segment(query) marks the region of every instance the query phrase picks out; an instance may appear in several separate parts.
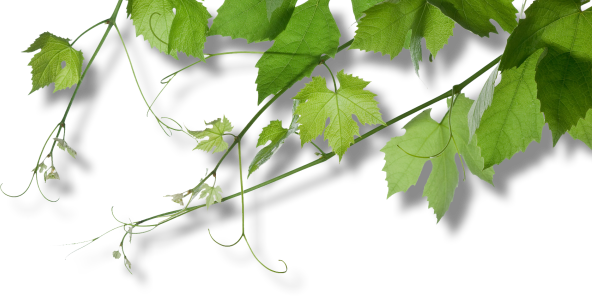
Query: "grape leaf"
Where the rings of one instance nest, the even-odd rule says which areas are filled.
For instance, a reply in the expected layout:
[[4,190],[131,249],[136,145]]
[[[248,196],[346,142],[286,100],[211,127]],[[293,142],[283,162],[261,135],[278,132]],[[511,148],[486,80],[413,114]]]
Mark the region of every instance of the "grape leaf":
[[405,44],[406,38],[410,33],[409,46],[416,73],[418,75],[419,63],[422,59],[421,39],[425,37],[427,48],[435,58],[438,51],[448,42],[448,38],[453,35],[454,21],[447,17],[437,8],[424,0],[389,0],[365,11],[366,16],[360,20],[351,48],[379,52],[390,55],[391,59],[398,55]]
[[[83,54],[72,47],[67,39],[56,36],[48,32],[41,34],[25,52],[30,53],[40,49],[40,51],[34,55],[29,64],[32,68],[32,81],[33,87],[29,94],[54,82],[54,93],[59,90],[66,89],[80,82],[82,70]],[[65,62],[65,66],[61,67],[63,62]]]
[[502,70],[512,67],[517,66],[535,51],[541,48],[547,48],[548,52],[539,64],[535,78],[537,85],[541,109],[553,135],[553,146],[557,143],[560,137],[578,123],[579,119],[585,117],[586,113],[592,106],[592,38],[592,13],[590,9],[582,11],[580,6],[590,1],[586,0],[540,0],[533,3],[526,11],[526,18],[522,20],[514,32],[509,38],[500,66]]
[[292,15],[297,0],[226,0],[223,5],[219,8],[217,17],[214,20],[208,35],[216,35],[229,36],[233,38],[242,38],[246,39],[248,43],[272,40],[285,29]]
[[177,59],[177,51],[205,60],[203,50],[208,30],[208,20],[211,16],[203,4],[194,0],[133,0],[128,3],[128,15],[130,15],[136,29],[136,36],[142,35],[153,47],[157,47],[160,51],[170,55]]
[[351,0],[352,4],[352,7],[356,20],[358,20],[362,17],[364,12],[370,8],[381,2],[385,1],[383,0]]
[[203,191],[201,191],[200,199],[205,197],[206,199],[206,203],[207,209],[208,207],[216,202],[220,203],[222,202],[222,198],[221,193],[222,195],[222,190],[220,186],[212,187],[205,183],[202,185]]
[[541,49],[531,56],[518,68],[508,69],[502,73],[502,80],[495,90],[491,107],[485,111],[481,120],[481,125],[476,132],[477,143],[481,150],[486,168],[499,164],[505,159],[510,158],[519,151],[525,151],[527,147],[533,140],[540,142],[544,121],[544,117],[540,110],[540,103],[537,99],[537,86],[535,80],[535,73],[536,67],[543,50]]
[[469,139],[472,139],[472,137],[479,126],[484,112],[491,104],[494,94],[495,82],[498,76],[499,72],[499,63],[492,71],[480,93],[478,99],[474,102],[469,111],[468,115],[469,135]]
[[277,36],[273,45],[260,59],[255,66],[259,68],[257,80],[258,103],[262,102],[266,97],[294,84],[302,78],[310,76],[320,61],[321,55],[326,54],[331,57],[335,56],[339,43],[339,30],[328,7],[329,0],[309,0],[296,8],[285,30]]
[[249,167],[249,176],[271,158],[279,149],[290,135],[295,133],[298,129],[298,120],[299,116],[294,113],[299,104],[299,100],[294,100],[292,111],[293,114],[291,123],[289,129],[283,128],[282,123],[280,120],[271,121],[269,125],[264,128],[258,139],[257,147],[267,144],[267,142],[271,141],[271,143],[259,151],[254,158]]
[[132,268],[132,263],[124,257],[123,256],[120,252],[119,254],[119,250],[114,250],[116,251],[111,252],[111,256],[114,256],[112,257],[116,259],[114,260],[118,260],[122,258],[123,258],[123,264],[127,265],[130,268]]
[[57,144],[58,148],[64,151],[66,151],[74,158],[76,158],[77,154],[77,152],[68,145],[67,142],[62,139],[57,138],[53,138],[53,140],[57,142]]
[[44,180],[45,182],[50,179],[53,179],[60,180],[59,174],[58,173],[54,166],[51,166],[49,169],[44,172]]
[[222,120],[220,118],[205,124],[208,125],[212,125],[212,128],[207,128],[202,131],[192,131],[188,130],[188,133],[194,137],[199,140],[208,137],[208,140],[199,141],[198,145],[194,149],[199,149],[208,152],[213,149],[213,153],[215,153],[223,151],[227,149],[228,145],[223,139],[223,135],[226,133],[231,132],[233,128],[229,120],[224,116]]
[[[386,179],[388,183],[388,198],[397,192],[406,191],[411,185],[415,185],[420,175],[425,162],[429,160],[433,165],[432,171],[424,188],[423,195],[428,197],[429,207],[434,209],[438,222],[448,209],[453,199],[455,190],[458,185],[459,175],[455,160],[455,154],[460,153],[471,172],[491,184],[494,172],[491,168],[483,170],[483,159],[480,155],[480,149],[476,146],[475,137],[469,144],[468,139],[468,131],[467,114],[473,102],[461,94],[457,98],[452,111],[451,123],[454,140],[447,146],[450,134],[449,125],[449,113],[438,123],[430,117],[430,109],[425,110],[405,125],[406,133],[402,136],[392,138],[381,151],[385,153],[385,165],[383,169],[386,173]],[[441,151],[445,146],[446,148],[439,156],[430,158],[421,158],[415,156],[427,156],[434,155]],[[412,156],[406,153],[417,155]]]
[[[273,13],[284,4],[288,1],[286,0],[266,0],[266,8],[268,20],[271,20]],[[296,1],[293,2],[295,3],[291,6],[294,7],[296,2]]]
[[586,117],[579,120],[577,125],[569,131],[570,135],[575,139],[579,139],[587,145],[592,149],[592,108],[587,113]]
[[[187,204],[184,208],[187,208],[191,203],[203,190],[206,186],[210,186],[211,185],[213,180],[214,180],[214,176],[211,176],[205,180],[199,187],[195,187],[191,189],[191,195]],[[201,182],[208,174],[208,170],[206,167],[206,173],[203,177],[199,178],[199,182]],[[216,173],[219,175],[220,177],[220,173]]]
[[[301,145],[311,141],[324,132],[324,140],[329,139],[329,145],[338,156],[340,160],[345,152],[354,141],[354,135],[360,136],[358,124],[353,120],[352,115],[356,115],[359,122],[363,124],[385,124],[381,117],[377,103],[374,98],[375,94],[364,89],[369,83],[357,77],[346,74],[341,70],[337,75],[341,87],[335,92],[327,88],[325,78],[317,76],[300,91],[293,99],[301,101],[295,113],[299,115]],[[327,118],[331,118],[329,125],[325,128]]]
[[438,7],[444,14],[452,19],[468,30],[482,37],[489,36],[489,32],[498,33],[489,20],[494,19],[501,27],[504,30],[511,33],[517,25],[516,16],[518,11],[512,4],[513,0],[427,0],[433,5]]

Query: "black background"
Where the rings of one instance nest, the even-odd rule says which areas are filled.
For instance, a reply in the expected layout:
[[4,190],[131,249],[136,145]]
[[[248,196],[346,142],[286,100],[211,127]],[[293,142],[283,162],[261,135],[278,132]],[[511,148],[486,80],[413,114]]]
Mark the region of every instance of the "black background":
[[[307,174],[297,174],[247,194],[245,210],[249,239],[257,257],[271,269],[284,270],[279,258],[305,259],[490,258],[588,258],[587,233],[590,202],[586,183],[590,152],[587,146],[565,134],[553,150],[550,131],[545,125],[541,143],[531,143],[527,150],[495,166],[494,187],[469,173],[464,183],[458,155],[457,160],[460,182],[449,210],[438,224],[422,193],[432,165],[427,162],[416,185],[387,201],[383,154],[380,150],[391,137],[403,135],[404,120],[348,149],[340,165],[336,156]],[[191,151],[196,142],[179,132],[167,138],[152,116],[145,117],[146,107],[136,85],[120,39],[113,28],[82,84],[70,112],[74,117],[66,136],[68,143],[79,153],[76,160],[57,148],[53,154],[61,180],[42,183],[41,188],[49,199],[62,198],[58,203],[48,203],[41,196],[0,199],[11,226],[5,229],[4,259],[41,260],[62,259],[76,247],[52,247],[48,245],[78,242],[96,237],[119,224],[110,215],[110,206],[178,206],[163,196],[193,187],[208,168],[212,169],[222,155]],[[420,73],[429,90],[415,76],[408,49],[395,58],[375,52],[344,51],[328,63],[334,73],[341,70],[356,75],[389,75],[360,77],[373,82],[366,88],[375,93],[384,122],[446,91],[455,83],[459,83],[503,52],[508,35],[492,20],[499,33],[483,39],[456,25],[453,36],[430,64],[423,40],[423,60]],[[271,273],[259,265],[246,247],[223,248],[211,242],[207,232],[240,232],[241,210],[240,198],[188,214],[144,235],[134,235],[132,244],[124,243],[135,275],[148,276],[181,268],[191,271],[188,276],[254,275],[272,278]],[[179,73],[181,80],[160,97],[153,108],[157,115],[177,119],[200,119],[221,117],[223,113],[257,113],[255,79],[258,71],[254,66],[261,55],[230,55],[210,59]],[[125,12],[119,25],[144,95],[150,103],[162,87],[159,79],[196,61],[180,52],[178,61],[159,52],[140,37],[136,38],[131,21]],[[246,187],[253,186],[315,159],[313,146],[307,143],[301,150],[299,137],[290,137],[275,157],[251,177]],[[264,113],[264,121],[258,130],[249,130],[242,142],[243,173],[246,178],[248,164],[256,152],[255,145],[260,129],[274,119],[281,119],[285,128],[291,119],[292,98],[311,78],[304,78]],[[77,269],[53,269],[58,273],[126,275],[122,260],[117,261],[110,257],[118,242],[76,255]],[[2,163],[13,163],[2,171],[2,182],[27,182],[38,153],[27,152],[0,153]],[[75,87],[52,94],[53,85],[38,91],[37,110],[39,115],[62,116]],[[266,51],[273,43],[246,44],[245,40],[213,35],[206,43],[204,52],[213,53],[240,50]],[[224,197],[239,190],[237,152],[236,147],[221,165],[217,184],[222,186]],[[316,274],[327,270],[341,274],[357,274],[370,271],[402,272],[398,267],[294,267],[287,274]],[[331,9],[341,31],[341,45],[352,38],[356,28],[350,6],[333,5]],[[84,53],[86,66],[102,34],[88,42],[75,44]],[[317,67],[312,74],[324,76],[333,88],[325,67]],[[332,151],[321,135],[314,142],[327,152]],[[475,100],[483,82],[464,94]],[[439,121],[445,111],[445,103],[431,113]],[[246,123],[235,123],[233,133],[238,134]],[[360,126],[361,135],[377,126]],[[27,274],[31,269],[13,269],[13,273]],[[214,17],[218,6],[211,5],[207,8]],[[222,243],[231,244],[235,239],[220,239]],[[147,215],[130,215],[135,221]]]

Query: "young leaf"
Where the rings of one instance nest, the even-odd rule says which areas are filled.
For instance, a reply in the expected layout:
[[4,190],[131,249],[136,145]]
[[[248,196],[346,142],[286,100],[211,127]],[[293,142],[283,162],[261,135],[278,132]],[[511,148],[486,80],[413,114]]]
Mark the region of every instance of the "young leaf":
[[77,154],[77,152],[73,149],[62,139],[57,138],[53,138],[53,140],[57,142],[57,144],[58,148],[64,151],[66,151],[74,158],[76,158]]
[[44,180],[45,182],[50,179],[54,179],[58,180],[60,179],[59,175],[54,166],[51,166],[49,169],[44,172]]
[[586,117],[579,120],[578,124],[569,131],[570,135],[575,139],[579,139],[587,145],[592,149],[592,108],[587,113]]
[[488,79],[482,89],[477,100],[473,104],[470,109],[468,114],[469,136],[469,141],[472,137],[479,126],[484,112],[491,104],[494,94],[495,82],[498,76],[499,72],[499,63],[492,71]]
[[[491,168],[483,170],[483,159],[480,155],[479,147],[475,146],[475,141],[468,142],[468,131],[467,114],[472,102],[461,94],[457,98],[452,111],[451,125],[454,139],[446,146],[449,140],[450,132],[449,128],[448,113],[439,124],[430,117],[430,109],[425,110],[404,126],[406,133],[402,136],[392,138],[381,151],[385,153],[385,159],[386,163],[383,169],[386,173],[386,179],[388,183],[388,197],[398,192],[405,191],[412,185],[416,184],[425,162],[429,160],[434,165],[424,189],[423,195],[428,197],[429,207],[433,208],[439,222],[453,200],[455,190],[458,185],[458,169],[455,162],[456,146],[471,172],[491,184],[494,172]],[[430,158],[421,158],[415,156],[428,156],[436,154],[441,151],[445,146],[446,148],[439,156]],[[412,156],[406,153],[417,155]]]
[[326,54],[331,57],[335,56],[339,43],[340,32],[328,7],[329,0],[309,0],[296,8],[285,30],[277,36],[273,45],[260,59],[255,66],[259,68],[257,80],[258,103],[262,102],[266,97],[292,85],[303,78],[310,76],[320,60],[322,54]]
[[198,144],[194,149],[199,149],[208,152],[213,149],[213,153],[215,153],[223,151],[227,149],[228,145],[223,139],[223,135],[228,132],[231,132],[233,128],[229,120],[224,116],[222,120],[220,118],[205,124],[208,125],[212,125],[212,128],[207,128],[202,131],[192,131],[188,130],[189,133],[197,139],[203,139],[208,136],[208,140],[201,140]]
[[130,14],[136,29],[136,36],[142,35],[153,47],[157,47],[160,51],[177,58],[177,51],[183,52],[188,55],[204,60],[203,50],[208,30],[208,20],[211,16],[203,4],[195,0],[132,0],[128,5],[128,14]]
[[[187,202],[187,206],[184,207],[187,208],[196,197],[201,193],[206,186],[208,186],[212,185],[212,181],[214,180],[214,176],[212,175],[198,187],[196,188],[192,188],[191,190],[191,194],[189,197],[189,202]],[[199,178],[199,182],[201,182],[208,174],[208,170],[206,167],[206,173],[203,177]]]
[[[180,193],[168,194],[162,197],[171,197],[171,201],[184,207],[185,207],[183,200],[189,199],[188,206],[201,192],[203,190],[201,189],[211,185],[215,177],[211,176],[203,183],[197,188],[188,189]],[[200,183],[205,177],[198,178]],[[208,169],[206,169],[206,176],[208,175]]]
[[[364,89],[369,83],[357,77],[346,74],[341,70],[337,75],[341,87],[335,92],[327,88],[325,78],[317,76],[300,91],[293,99],[301,101],[295,113],[299,115],[301,146],[313,140],[325,130],[324,139],[329,139],[329,145],[338,156],[340,160],[345,152],[354,141],[354,135],[360,136],[358,124],[351,117],[355,114],[359,122],[363,124],[385,124],[381,117],[377,103],[374,98],[375,94]],[[326,118],[330,118],[330,124],[325,128]]]
[[214,20],[208,35],[216,35],[229,36],[233,38],[242,38],[246,39],[248,43],[272,40],[285,29],[293,13],[297,0],[226,0],[223,5],[219,8],[217,17]]
[[[68,39],[63,38],[53,35],[47,31],[39,36],[29,48],[23,52],[29,53],[40,49],[42,50],[34,55],[29,64],[32,68],[32,81],[33,87],[29,94],[54,82],[54,92],[71,87],[80,81],[82,70],[83,55],[81,51],[75,50],[70,44]],[[62,63],[66,64],[62,68]]]
[[535,78],[538,86],[538,91],[541,108],[552,132],[554,146],[564,133],[577,124],[580,118],[584,118],[587,112],[592,106],[592,45],[592,13],[590,9],[582,11],[581,6],[590,1],[586,0],[540,0],[534,2],[526,11],[526,18],[520,21],[519,25],[509,38],[499,69],[503,70],[518,66],[529,56],[540,48],[547,48],[548,52],[539,64]]
[[117,250],[115,251],[113,251],[113,256],[115,259],[119,259],[121,257],[121,253]]
[[172,201],[181,205],[182,206],[184,205],[183,201],[183,197],[184,197],[182,193],[177,193],[179,194],[167,195],[163,197],[172,197]]
[[[248,181],[250,176],[271,159],[280,149],[288,137],[296,133],[299,123],[292,119],[292,124],[290,129],[284,128],[281,120],[271,120],[269,124],[262,128],[258,139],[256,148],[260,146],[264,146],[267,142],[271,142],[271,144],[267,145],[257,152],[249,164],[247,179]],[[298,102],[298,100],[294,100],[294,102]]]
[[37,166],[34,168],[33,172],[38,171],[36,172],[40,173],[44,172],[47,168],[47,167],[43,162],[41,163]]
[[119,254],[119,250],[114,250],[116,251],[111,252],[111,256],[114,256],[112,257],[116,259],[114,260],[118,260],[122,258],[123,258],[123,264],[127,265],[130,268],[132,268],[132,263],[124,257],[123,256],[120,252]]
[[200,199],[205,197],[206,199],[206,203],[207,209],[208,207],[216,202],[221,203],[222,201],[222,195],[221,197],[222,190],[220,186],[212,187],[207,184],[204,183],[202,186],[203,190],[201,192]]

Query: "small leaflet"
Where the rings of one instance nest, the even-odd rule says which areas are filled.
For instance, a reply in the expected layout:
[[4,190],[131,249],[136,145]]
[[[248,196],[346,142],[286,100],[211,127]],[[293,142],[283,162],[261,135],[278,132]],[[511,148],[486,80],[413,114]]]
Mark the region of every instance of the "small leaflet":
[[121,253],[117,250],[115,251],[113,251],[113,256],[115,259],[119,259],[121,257]]

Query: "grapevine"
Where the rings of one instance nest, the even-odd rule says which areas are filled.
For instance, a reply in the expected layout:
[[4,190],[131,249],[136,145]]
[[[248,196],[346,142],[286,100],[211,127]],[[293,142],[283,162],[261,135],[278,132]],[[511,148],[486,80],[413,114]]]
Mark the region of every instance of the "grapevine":
[[[200,177],[174,193],[168,192],[160,194],[181,208],[132,220],[120,219],[112,207],[111,215],[119,225],[89,240],[74,243],[74,253],[117,231],[123,231],[111,255],[120,260],[131,274],[133,255],[126,254],[125,247],[134,237],[157,230],[161,226],[202,208],[206,210],[241,196],[241,233],[235,243],[223,244],[208,230],[211,241],[223,247],[237,246],[243,240],[255,260],[269,272],[284,273],[299,262],[264,263],[248,240],[245,224],[245,195],[318,165],[331,160],[341,163],[355,145],[403,120],[408,120],[399,135],[392,137],[380,150],[367,153],[382,153],[384,161],[382,165],[389,198],[416,185],[428,161],[433,166],[422,192],[439,223],[453,202],[459,182],[473,175],[493,186],[495,173],[493,167],[509,160],[519,152],[525,152],[532,142],[540,142],[546,124],[551,132],[553,146],[569,135],[592,149],[592,9],[585,0],[536,0],[526,7],[526,1],[434,0],[352,0],[352,15],[356,18],[354,38],[340,43],[341,31],[331,11],[329,0],[225,0],[213,18],[207,2],[192,0],[117,0],[110,16],[84,29],[71,41],[56,32],[42,32],[23,53],[31,56],[32,94],[53,87],[53,92],[73,91],[63,114],[44,141],[25,190],[17,191],[12,184],[1,184],[0,189],[7,197],[20,198],[36,186],[41,197],[50,202],[68,203],[43,192],[44,184],[64,181],[56,158],[70,155],[76,163],[81,153],[65,135],[77,127],[68,125],[68,117],[90,69],[96,68],[97,57],[110,36],[116,37],[146,112],[168,138],[181,137],[195,142],[194,153],[209,153],[217,161],[210,167],[193,164]],[[496,59],[482,62],[481,68],[433,98],[392,118],[385,118],[381,100],[384,94],[373,93],[373,84],[346,69],[336,69],[330,61],[348,51],[386,54],[391,60],[408,50],[416,79],[422,79],[424,48],[429,51],[429,63],[439,63],[438,53],[451,43],[455,25],[483,39],[499,33],[499,28],[509,34],[505,48]],[[237,122],[220,110],[211,110],[201,129],[184,124],[190,120],[157,115],[159,98],[166,97],[174,79],[226,56],[257,56],[256,95],[245,96],[259,110],[246,122]],[[168,58],[190,62],[162,78],[155,96],[149,95],[136,67],[140,62],[129,51],[123,27],[132,25],[136,36],[146,41],[154,51]],[[314,148],[316,159],[252,186],[244,186],[245,181],[270,164],[281,160],[273,156],[291,139],[297,139],[302,147]],[[245,49],[217,52],[206,50],[208,37],[217,35],[246,40]],[[273,119],[261,130],[252,129],[263,115],[272,112],[280,100],[290,101],[290,120]],[[104,31],[91,55],[78,49],[79,42],[100,29]],[[233,157],[239,159],[236,177],[219,174],[220,167]],[[488,77],[477,97],[469,97],[465,90],[488,73]],[[257,153],[249,160],[243,152],[247,140],[256,139]],[[447,102],[443,119],[436,121],[429,108]],[[240,191],[226,196],[223,185],[230,181],[240,185]],[[252,43],[271,42],[268,50],[256,50]],[[327,141],[328,152],[317,143]],[[123,22],[120,16],[125,13],[130,20]],[[324,71],[325,77],[316,75],[314,71]],[[490,20],[500,25],[497,30]],[[362,132],[365,124],[372,127]],[[156,125],[146,124],[146,130]]]

